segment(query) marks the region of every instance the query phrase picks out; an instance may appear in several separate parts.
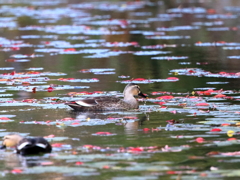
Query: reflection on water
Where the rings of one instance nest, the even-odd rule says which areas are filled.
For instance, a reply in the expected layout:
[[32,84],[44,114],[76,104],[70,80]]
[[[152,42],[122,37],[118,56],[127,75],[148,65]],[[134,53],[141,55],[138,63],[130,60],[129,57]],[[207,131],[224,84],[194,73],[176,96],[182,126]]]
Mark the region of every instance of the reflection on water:
[[[149,1],[81,1],[77,0],[59,1],[3,1],[0,7],[0,58],[0,109],[1,137],[10,132],[26,133],[30,136],[46,136],[54,148],[51,154],[42,156],[22,157],[7,151],[1,151],[0,160],[1,167],[0,172],[5,179],[65,179],[67,175],[71,180],[80,179],[119,179],[189,179],[200,178],[204,179],[232,177],[239,176],[239,149],[238,144],[239,120],[239,70],[240,64],[239,23],[240,1],[232,0],[197,0],[193,1],[175,0]],[[147,94],[149,98],[139,111],[113,112],[72,112],[63,102],[76,98],[83,98],[93,95],[123,91],[125,83],[134,79],[139,83],[143,92]],[[168,101],[161,95],[171,97]],[[207,87],[211,91],[204,91]]]
[[15,153],[11,152],[9,153],[1,153],[1,159],[5,160],[4,161],[4,165],[5,163],[6,168],[10,169],[14,169],[16,167],[21,167],[26,165],[24,165],[25,163],[25,158]]
[[[139,119],[140,120],[134,121],[125,121],[125,123],[123,123],[126,136],[127,135],[137,135],[139,130],[144,123],[144,121],[148,121],[149,120],[149,116],[150,115],[146,114]],[[131,139],[133,138],[135,138],[131,136],[127,138]],[[136,139],[136,136],[135,137]]]
[[22,156],[13,152],[1,152],[1,159],[4,160],[4,165],[7,169],[11,169],[20,168],[20,169],[25,168],[37,166],[42,165],[44,165],[44,162],[46,162],[46,157],[48,157],[48,155],[38,156]]

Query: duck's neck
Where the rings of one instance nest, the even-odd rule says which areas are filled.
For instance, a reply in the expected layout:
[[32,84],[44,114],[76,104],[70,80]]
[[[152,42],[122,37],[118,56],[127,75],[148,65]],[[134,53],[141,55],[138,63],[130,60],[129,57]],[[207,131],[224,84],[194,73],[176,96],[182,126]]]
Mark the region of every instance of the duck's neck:
[[125,96],[123,100],[125,102],[130,105],[131,108],[136,109],[139,107],[138,101],[132,96]]

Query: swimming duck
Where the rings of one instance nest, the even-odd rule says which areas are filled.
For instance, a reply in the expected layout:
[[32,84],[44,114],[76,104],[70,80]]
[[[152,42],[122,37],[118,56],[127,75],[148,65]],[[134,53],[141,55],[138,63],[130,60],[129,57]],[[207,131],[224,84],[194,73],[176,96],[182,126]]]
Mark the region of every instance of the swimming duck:
[[49,144],[47,140],[42,137],[30,138],[25,138],[21,136],[18,134],[8,134],[10,135],[6,135],[3,139],[2,147],[0,147],[0,149],[3,149],[7,147],[15,147],[18,154],[25,155],[30,155],[44,153],[50,153],[52,149],[51,145]]
[[65,103],[67,105],[77,111],[97,111],[116,110],[123,110],[138,109],[139,105],[137,100],[133,97],[139,95],[140,96],[146,98],[146,96],[140,91],[140,87],[136,84],[132,83],[129,83],[124,89],[123,93],[124,97],[124,99],[120,99],[116,97],[106,96],[95,97],[82,99],[80,100],[72,101]]

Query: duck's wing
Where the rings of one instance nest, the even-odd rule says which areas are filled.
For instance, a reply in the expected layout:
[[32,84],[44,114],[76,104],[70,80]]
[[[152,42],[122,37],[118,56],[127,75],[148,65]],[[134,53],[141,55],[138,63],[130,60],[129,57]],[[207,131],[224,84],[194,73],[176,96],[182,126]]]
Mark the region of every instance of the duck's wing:
[[97,104],[96,100],[92,98],[86,98],[88,99],[76,100],[77,101],[72,101],[65,103],[66,105],[73,106],[73,107],[76,106],[80,106],[87,107],[96,106]]
[[32,141],[34,140],[35,146],[45,149],[46,152],[51,152],[52,148],[48,141],[42,137],[36,137],[38,138],[34,138]]
[[[43,149],[42,150],[42,152],[51,152],[52,148],[48,141],[41,137],[36,137],[38,138],[25,138],[21,140],[18,144],[16,148],[18,152],[20,152],[27,149],[35,148],[35,147]],[[38,152],[36,151],[36,153],[40,153]],[[33,151],[32,154],[34,153]]]
[[21,140],[16,147],[16,149],[18,152],[25,148],[27,146],[31,146],[32,143],[30,143],[32,142],[25,138]]
[[76,106],[91,107],[98,105],[104,104],[109,102],[110,103],[114,103],[119,101],[121,99],[115,98],[117,97],[105,96],[99,96],[101,97],[88,98],[80,100],[72,101],[66,103],[66,105],[72,106],[72,107]]
[[99,104],[103,104],[110,103],[110,104],[119,102],[121,100],[119,98],[112,96],[99,96],[101,97],[96,97],[95,100],[96,103]]

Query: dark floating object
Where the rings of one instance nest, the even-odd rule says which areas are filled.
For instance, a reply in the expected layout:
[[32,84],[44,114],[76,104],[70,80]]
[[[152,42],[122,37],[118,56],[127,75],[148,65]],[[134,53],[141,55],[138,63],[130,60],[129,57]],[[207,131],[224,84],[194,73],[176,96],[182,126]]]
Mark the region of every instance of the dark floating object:
[[66,105],[70,106],[72,108],[77,111],[97,111],[116,110],[123,110],[138,109],[139,105],[137,100],[133,97],[139,95],[140,96],[146,98],[146,96],[140,91],[140,87],[136,84],[132,83],[129,83],[125,88],[123,92],[124,98],[125,99],[120,99],[116,97],[107,96],[103,96],[88,98],[75,101],[71,101],[66,103]]
[[44,153],[50,153],[52,150],[52,148],[48,141],[42,137],[30,138],[25,138],[17,134],[11,134],[4,136],[2,146],[0,149],[3,149],[7,147],[16,147],[16,150],[18,154],[25,155],[34,155]]

